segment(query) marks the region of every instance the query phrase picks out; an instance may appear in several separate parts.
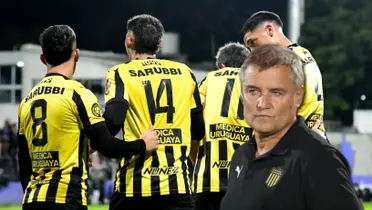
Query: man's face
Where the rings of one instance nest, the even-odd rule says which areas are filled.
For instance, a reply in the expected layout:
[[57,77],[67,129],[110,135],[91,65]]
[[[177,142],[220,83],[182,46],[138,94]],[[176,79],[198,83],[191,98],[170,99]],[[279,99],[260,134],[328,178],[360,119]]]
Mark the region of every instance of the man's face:
[[265,44],[276,44],[276,40],[274,34],[275,36],[273,25],[268,24],[265,26],[266,25],[261,25],[252,31],[249,31],[244,35],[243,40],[245,45],[252,50],[253,50],[260,47]]
[[291,78],[292,73],[289,67],[283,66],[276,66],[260,72],[258,67],[254,65],[247,66],[247,68],[243,76],[242,89],[244,108],[244,113],[245,119],[248,123],[256,132],[265,133],[275,133],[280,131],[287,126],[291,124],[296,117],[298,107],[302,104],[303,88],[295,85]]

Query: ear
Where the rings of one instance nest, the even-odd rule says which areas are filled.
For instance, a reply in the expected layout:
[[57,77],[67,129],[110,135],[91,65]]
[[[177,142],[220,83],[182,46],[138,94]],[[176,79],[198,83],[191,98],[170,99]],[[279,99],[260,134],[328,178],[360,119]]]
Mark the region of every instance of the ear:
[[158,46],[158,48],[156,52],[157,53],[162,49],[162,45],[161,42]]
[[42,54],[40,54],[40,58],[41,62],[45,65],[47,65],[47,62],[45,56]]
[[126,46],[131,49],[134,49],[134,40],[131,36],[127,36],[125,42],[126,42]]
[[296,92],[295,96],[296,95],[295,101],[297,109],[298,108],[302,105],[302,104],[304,96],[304,87],[302,86],[299,88],[297,88]]
[[268,24],[265,26],[265,30],[267,34],[271,37],[274,35],[274,28],[272,27],[275,27],[271,24]]
[[221,68],[225,68],[226,66],[223,64],[221,64]]
[[79,49],[76,49],[74,57],[74,61],[77,62],[78,62],[79,58]]

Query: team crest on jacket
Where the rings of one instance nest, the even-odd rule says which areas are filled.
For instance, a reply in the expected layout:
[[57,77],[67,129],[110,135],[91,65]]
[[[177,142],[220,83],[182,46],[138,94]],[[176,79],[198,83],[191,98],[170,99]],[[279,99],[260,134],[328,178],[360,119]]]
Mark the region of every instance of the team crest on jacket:
[[282,169],[278,167],[273,167],[267,179],[266,180],[266,184],[269,188],[275,186],[279,181],[281,177],[283,172],[282,173]]

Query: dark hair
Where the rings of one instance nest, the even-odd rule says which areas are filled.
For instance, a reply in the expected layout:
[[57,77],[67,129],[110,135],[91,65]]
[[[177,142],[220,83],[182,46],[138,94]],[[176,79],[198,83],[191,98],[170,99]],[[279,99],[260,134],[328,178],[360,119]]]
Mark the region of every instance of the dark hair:
[[223,64],[227,67],[238,68],[240,68],[247,56],[249,55],[250,51],[243,45],[237,42],[235,43],[230,42],[219,48],[219,49],[216,56],[216,66],[221,69],[221,64]]
[[282,28],[283,27],[283,23],[278,15],[272,12],[266,11],[260,11],[255,13],[250,17],[249,17],[243,25],[241,32],[244,34],[248,32],[254,31],[260,24],[266,21],[274,22],[276,25]]
[[48,64],[55,66],[59,65],[66,62],[71,58],[73,51],[73,45],[76,40],[76,36],[74,31],[67,25],[53,25],[44,30],[40,35],[39,39],[42,49],[42,51]]
[[304,73],[303,66],[301,59],[296,53],[287,47],[282,45],[276,44],[267,44],[253,51],[248,55],[241,68],[240,77],[241,81],[245,80],[244,79],[244,73],[249,66],[253,65],[258,67],[260,72],[271,68],[277,66],[285,66],[289,68],[292,72],[292,79],[295,85],[302,86],[305,84],[305,77]]
[[138,54],[155,54],[158,49],[159,49],[164,32],[164,28],[161,22],[156,18],[150,15],[143,14],[135,16],[128,20],[127,25],[127,30],[133,32],[135,38],[134,43],[134,48]]

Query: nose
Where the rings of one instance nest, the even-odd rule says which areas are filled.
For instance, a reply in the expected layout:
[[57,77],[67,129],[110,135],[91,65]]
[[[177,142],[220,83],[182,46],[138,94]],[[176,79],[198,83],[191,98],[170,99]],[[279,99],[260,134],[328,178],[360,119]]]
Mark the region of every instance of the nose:
[[257,108],[258,110],[262,110],[269,109],[270,107],[271,100],[269,96],[265,94],[264,96],[264,94],[258,99]]

